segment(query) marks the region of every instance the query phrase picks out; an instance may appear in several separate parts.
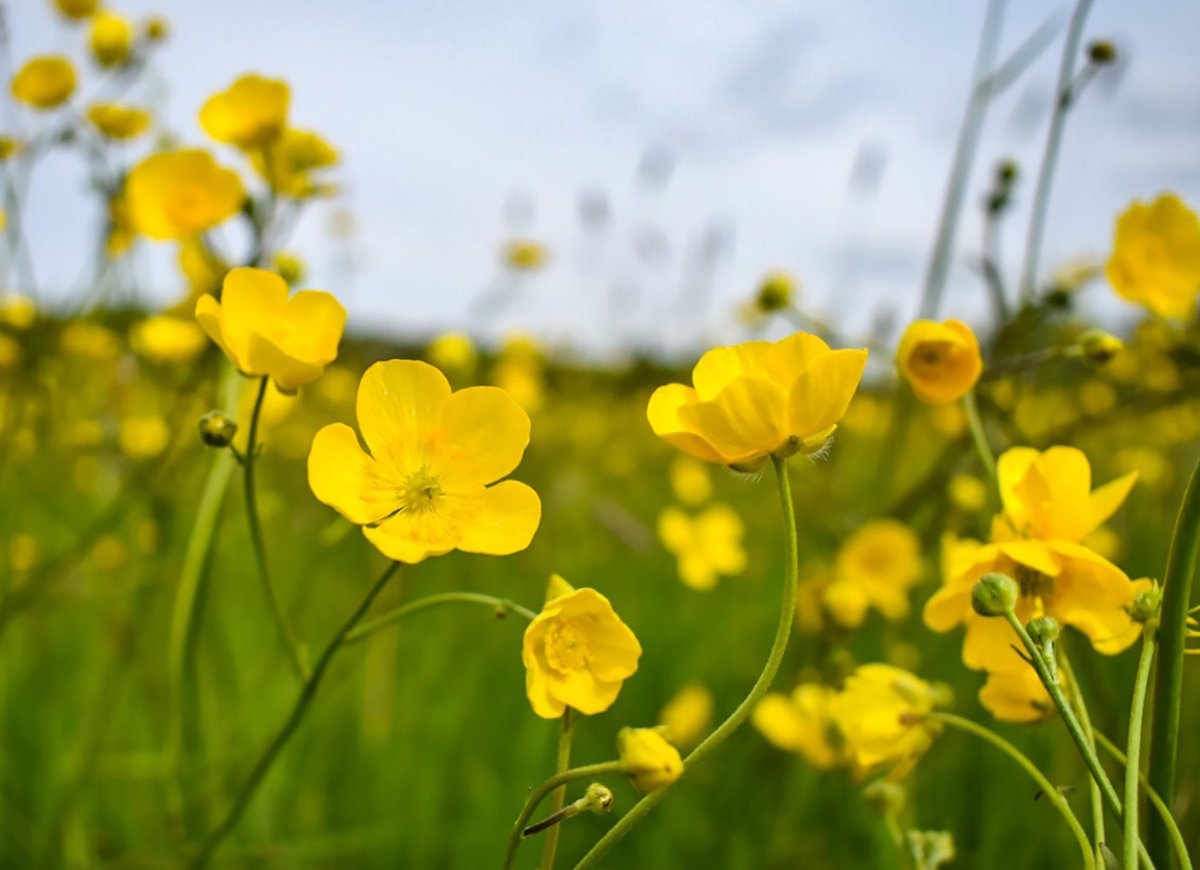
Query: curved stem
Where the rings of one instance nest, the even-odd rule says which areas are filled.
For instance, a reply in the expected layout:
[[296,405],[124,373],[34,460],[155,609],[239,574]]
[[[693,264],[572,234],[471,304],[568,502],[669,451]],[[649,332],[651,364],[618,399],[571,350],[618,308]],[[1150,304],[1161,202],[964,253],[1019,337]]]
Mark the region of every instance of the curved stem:
[[300,679],[305,681],[309,676],[309,670],[304,652],[287,618],[275,587],[269,573],[265,546],[258,509],[254,473],[256,462],[258,428],[265,396],[269,385],[269,377],[264,376],[261,380],[250,420],[246,451],[242,461],[244,473],[244,486],[247,520],[259,573],[280,633],[288,648],[293,665]]
[[[684,770],[681,778],[725,741],[742,725],[768,690],[782,661],[795,617],[795,609],[798,566],[798,546],[794,510],[785,460],[772,456],[777,481],[785,533],[785,563],[782,602],[774,640],[764,667],[749,693],[731,715],[684,759]],[[576,870],[593,866],[609,852],[635,825],[661,802],[672,789],[673,784],[659,789],[644,797],[601,838],[576,866]]]
[[550,792],[575,780],[591,778],[624,771],[624,766],[619,760],[572,768],[556,774],[531,791],[511,831],[507,846],[503,869],[509,870],[513,865],[528,822],[537,807]]
[[987,439],[979,412],[974,390],[967,392],[962,399],[963,408],[974,446],[991,484],[991,498],[995,500],[1000,498],[996,459]]
[[326,646],[303,687],[287,720],[263,752],[239,791],[223,820],[205,839],[190,866],[195,870],[206,866],[213,853],[237,825],[250,801],[278,755],[294,733],[304,716],[334,655],[343,644],[345,637],[362,618],[399,567],[399,563],[392,562],[371,588],[355,610]]
[[345,639],[346,644],[355,643],[402,620],[407,616],[425,609],[452,604],[476,604],[491,608],[497,616],[516,615],[528,621],[534,620],[536,613],[507,599],[479,593],[461,592],[451,592],[426,596],[399,607],[379,617],[364,623],[350,632]]
[[1128,728],[1124,791],[1124,817],[1123,866],[1126,870],[1135,870],[1138,859],[1137,846],[1140,842],[1138,825],[1139,803],[1138,789],[1140,766],[1140,755],[1145,701],[1155,649],[1155,627],[1148,623],[1144,626],[1142,648],[1135,681]]
[[[1076,677],[1066,654],[1060,648],[1058,664],[1066,677],[1070,694],[1070,700],[1089,743],[1095,747],[1095,733],[1080,685]],[[1098,864],[1103,864],[1104,855],[1100,845],[1106,842],[1106,835],[1103,800],[1099,786],[1093,778],[1089,777],[1089,800],[1092,814],[1093,838],[1097,852],[1096,859]]]
[[[565,772],[569,767],[574,722],[571,708],[566,707],[561,718],[561,726],[555,771],[556,775]],[[547,832],[540,866],[541,870],[552,870],[559,837],[560,826],[554,824]],[[550,804],[550,814],[554,815],[561,811],[565,802],[566,788],[564,784],[551,795]]]
[[1085,868],[1092,868],[1096,866],[1091,844],[1086,833],[1061,792],[1050,782],[1036,765],[1016,747],[989,728],[954,714],[934,712],[929,714],[929,718],[978,737],[999,749],[1015,761],[1037,784],[1042,792],[1063,818],[1078,843]]

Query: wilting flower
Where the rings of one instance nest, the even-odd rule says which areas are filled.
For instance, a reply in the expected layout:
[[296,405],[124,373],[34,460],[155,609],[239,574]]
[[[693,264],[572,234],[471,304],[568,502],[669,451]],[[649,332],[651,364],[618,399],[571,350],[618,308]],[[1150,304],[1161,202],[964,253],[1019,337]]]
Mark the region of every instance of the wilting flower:
[[714,707],[714,701],[711,692],[701,683],[692,683],[680,690],[660,711],[659,724],[666,729],[667,736],[673,745],[682,747],[695,745],[710,726]]
[[1141,304],[1161,317],[1188,318],[1194,313],[1197,295],[1200,291],[1200,218],[1174,194],[1163,194],[1151,203],[1135,201],[1118,217],[1112,253],[1106,268],[1106,276],[1117,294],[1127,300]]
[[741,573],[746,567],[746,555],[742,545],[744,526],[738,514],[727,505],[712,505],[694,518],[675,507],[664,508],[658,519],[658,535],[664,546],[677,557],[680,579],[693,589],[706,590],[714,588],[719,575],[733,576]]
[[87,19],[95,13],[99,6],[99,0],[53,0],[53,4],[60,14],[71,21],[79,21]]
[[154,362],[163,363],[177,363],[190,361],[204,348],[206,340],[204,331],[192,321],[164,314],[149,317],[137,323],[130,331],[130,346],[140,355]]
[[202,106],[199,115],[200,125],[214,140],[248,150],[267,146],[279,138],[286,126],[290,100],[290,88],[285,81],[267,78],[256,74],[249,74],[238,77],[227,90],[212,95]]
[[[615,702],[624,681],[635,673],[642,650],[633,632],[617,615],[606,597],[591,588],[575,589],[556,575],[551,582],[548,598],[542,610],[529,625],[524,634],[522,657],[526,672],[526,693],[535,713],[542,718],[560,718],[568,707],[588,715],[603,712]],[[477,387],[461,391],[457,395],[495,388]]]
[[693,370],[693,387],[673,383],[655,390],[646,412],[653,432],[682,451],[700,459],[745,470],[759,468],[770,455],[786,456],[819,451],[831,436],[857,388],[868,355],[865,350],[832,350],[817,336],[800,332],[778,342],[755,341],[706,351]]
[[353,429],[343,424],[330,424],[316,433],[308,460],[309,483],[317,498],[363,528],[365,537],[390,559],[412,563],[453,550],[496,555],[512,554],[527,547],[540,521],[541,507],[537,494],[525,484],[503,479],[518,466],[529,440],[530,420],[509,395],[494,387],[473,387],[452,393],[443,373],[419,361],[393,360],[371,365],[359,384],[356,407],[359,429],[370,454],[360,448]]
[[650,793],[673,783],[683,774],[684,766],[678,750],[670,744],[659,728],[631,728],[627,727],[620,730],[617,738],[619,759],[636,788],[644,794]]
[[833,714],[838,692],[833,688],[817,683],[802,683],[789,695],[770,693],[759,702],[752,714],[752,723],[770,743],[781,749],[798,753],[817,769],[830,769],[846,762],[845,746]]
[[186,149],[155,154],[146,158],[131,170],[126,182],[126,191],[134,224],[138,232],[158,240],[183,239],[200,234],[229,218],[239,210],[244,200],[244,191],[236,173],[219,165],[208,152],[198,149]]
[[909,325],[902,338],[896,355],[896,365],[902,377],[909,382],[918,398],[924,402],[937,404],[955,401],[971,390],[982,372],[982,361],[978,341],[971,329],[961,321],[950,319],[940,323],[929,320],[918,320]]
[[150,122],[150,114],[145,110],[116,103],[99,103],[89,106],[87,112],[88,120],[101,134],[110,139],[124,141],[135,138],[148,129]]
[[833,581],[823,591],[823,601],[826,608],[841,626],[851,628],[861,625],[867,609],[874,607],[887,619],[897,621],[906,617],[909,611],[908,592],[921,575],[920,545],[916,535],[904,524],[890,518],[867,522],[847,538],[840,547],[835,562]]
[[269,376],[281,390],[292,391],[317,379],[327,365],[335,359],[346,318],[345,310],[330,293],[306,289],[288,298],[288,286],[278,274],[267,270],[242,267],[230,271],[225,278],[220,303],[211,295],[202,296],[196,303],[195,316],[201,326],[243,374],[260,377]]
[[11,92],[15,99],[37,109],[46,110],[55,108],[66,102],[74,92],[77,81],[75,69],[67,58],[55,54],[35,57],[26,62],[11,80]]
[[93,57],[102,68],[110,68],[118,66],[126,61],[132,49],[134,34],[132,26],[124,17],[108,10],[102,10],[94,15],[91,22],[88,44]]
[[868,664],[858,667],[846,680],[844,686],[832,705],[832,715],[845,742],[847,753],[861,772],[888,769],[890,779],[900,778],[907,774],[930,746],[940,727],[926,717],[942,699],[943,692],[907,671],[886,664]]
[[338,151],[316,132],[287,127],[281,135],[264,148],[256,150],[251,156],[252,165],[274,191],[282,195],[298,199],[306,198],[325,192],[312,178],[312,172],[336,165],[340,158]]
[[[979,693],[980,703],[999,720],[1011,722],[1033,722],[1045,718],[1055,710],[1054,704],[1036,671],[1031,666],[1020,668],[990,672],[987,681]],[[1065,676],[1059,673],[1060,682]]]

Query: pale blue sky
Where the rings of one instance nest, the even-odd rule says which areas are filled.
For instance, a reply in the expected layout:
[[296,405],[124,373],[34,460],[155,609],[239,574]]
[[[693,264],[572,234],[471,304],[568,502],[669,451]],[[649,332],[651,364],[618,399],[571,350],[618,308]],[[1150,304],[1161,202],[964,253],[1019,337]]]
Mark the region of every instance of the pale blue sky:
[[[168,118],[186,140],[204,141],[193,117],[204,97],[246,70],[281,76],[293,83],[293,120],[325,131],[343,150],[344,203],[357,217],[353,275],[327,239],[328,206],[309,213],[294,244],[310,260],[313,284],[341,295],[358,327],[416,333],[462,325],[472,299],[497,282],[497,248],[513,227],[505,203],[526,202],[525,231],[546,241],[555,254],[551,268],[516,287],[516,298],[488,324],[489,335],[523,325],[552,340],[605,347],[625,340],[666,346],[737,337],[729,313],[769,268],[787,268],[800,276],[812,306],[835,312],[850,330],[863,329],[881,304],[912,315],[966,91],[984,4],[962,0],[911,0],[907,3],[641,0],[386,2],[382,0],[123,0],[112,5],[134,17],[163,12],[175,30],[156,67],[170,85]],[[1071,118],[1045,249],[1045,270],[1076,254],[1106,250],[1115,214],[1131,199],[1171,189],[1200,204],[1200,2],[1097,0],[1086,34],[1114,39],[1129,61],[1118,82],[1095,82]],[[996,157],[1013,155],[1027,168],[1006,237],[1009,275],[1018,271],[1033,172],[1044,134],[1045,109],[1058,60],[1057,42],[995,106],[988,120],[974,190],[980,191]],[[43,165],[35,176],[29,220],[45,286],[70,289],[82,271],[91,216],[78,206],[81,169],[65,157]],[[47,0],[9,0],[16,58],[44,51],[78,51],[81,38],[54,19]],[[960,237],[945,313],[983,315],[982,288],[971,266],[981,232],[973,193]],[[1018,44],[1059,4],[1012,0],[1005,21],[1002,56]],[[884,158],[879,188],[869,200],[847,199],[850,169],[864,146]],[[582,231],[577,206],[584,191],[603,191],[613,217],[603,234]],[[666,184],[637,183],[637,169],[649,148],[670,151],[674,167]],[[168,298],[178,285],[158,256],[153,273],[159,298]],[[692,275],[716,245],[712,287],[696,289]],[[1096,288],[1095,305],[1111,319],[1133,314]],[[680,302],[684,290],[709,300],[706,313]]]

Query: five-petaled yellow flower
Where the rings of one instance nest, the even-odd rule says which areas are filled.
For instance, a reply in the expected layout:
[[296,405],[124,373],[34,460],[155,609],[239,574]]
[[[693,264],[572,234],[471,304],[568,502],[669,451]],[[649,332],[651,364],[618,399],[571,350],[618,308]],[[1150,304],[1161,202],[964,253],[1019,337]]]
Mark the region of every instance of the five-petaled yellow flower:
[[902,377],[910,383],[916,395],[922,402],[937,404],[955,401],[970,391],[978,380],[983,368],[978,340],[970,328],[959,320],[951,319],[943,321],[919,320],[909,325],[902,338],[896,355],[896,365]]
[[134,39],[133,27],[126,18],[108,10],[101,10],[92,19],[88,42],[90,51],[97,64],[106,69],[118,66],[127,60],[131,52]]
[[655,390],[646,412],[653,432],[679,449],[699,459],[744,470],[758,469],[770,455],[785,457],[799,453],[814,454],[824,446],[844,414],[859,384],[867,357],[866,350],[832,350],[816,335],[799,332],[778,342],[754,341],[707,351],[692,370],[693,387],[673,383]]
[[840,766],[848,761],[845,746],[833,714],[838,692],[831,687],[818,683],[801,683],[789,696],[781,693],[768,693],[758,704],[752,714],[752,723],[770,743],[781,749],[798,753],[814,767],[824,770]]
[[887,770],[889,778],[898,779],[906,775],[931,745],[940,728],[926,716],[944,700],[942,691],[903,669],[884,664],[866,664],[858,667],[846,680],[832,707],[832,715],[845,742],[845,750],[856,768],[863,773],[881,769]]
[[889,621],[899,621],[909,614],[908,592],[921,576],[920,542],[914,532],[902,523],[891,519],[878,519],[864,524],[843,542],[836,557],[833,580],[822,592],[822,603],[840,626],[853,629],[863,623],[868,609],[875,608]]
[[495,555],[511,554],[527,548],[540,521],[541,507],[537,494],[525,484],[503,479],[518,466],[529,440],[530,419],[509,395],[494,387],[475,387],[453,392],[441,371],[421,361],[392,360],[373,364],[363,376],[357,391],[356,412],[360,431],[369,453],[361,449],[353,429],[341,423],[327,425],[315,435],[308,461],[309,485],[318,499],[362,527],[366,538],[387,557],[410,564],[454,550]]
[[708,508],[693,518],[678,508],[670,507],[663,510],[658,519],[658,534],[664,546],[677,558],[680,579],[691,588],[702,591],[714,588],[720,575],[734,576],[745,570],[747,558],[742,545],[744,526],[738,514],[727,505],[717,504]]
[[15,99],[37,109],[46,110],[55,108],[66,102],[74,92],[77,82],[75,69],[67,58],[56,55],[36,56],[26,62],[14,76],[11,83],[11,92]]
[[644,794],[650,793],[673,783],[683,774],[684,764],[677,749],[668,741],[661,728],[626,728],[619,730],[617,739],[619,759],[636,788]]
[[[636,672],[642,649],[634,633],[617,615],[606,597],[591,588],[574,589],[557,575],[551,580],[547,601],[542,610],[527,628],[524,635],[522,657],[526,672],[526,692],[534,712],[543,719],[563,716],[567,706],[588,716],[603,712],[615,702],[624,681]],[[460,393],[489,388],[471,388]]]
[[1106,268],[1106,276],[1117,294],[1127,300],[1141,304],[1160,317],[1189,318],[1195,311],[1197,295],[1200,291],[1200,218],[1174,194],[1163,194],[1151,203],[1134,201],[1117,220],[1113,250]]
[[199,115],[200,125],[214,140],[248,150],[265,148],[279,138],[286,126],[290,100],[290,88],[285,81],[267,78],[256,74],[248,74],[240,77],[226,90],[213,95],[202,106]]
[[219,165],[207,151],[196,149],[185,149],[155,154],[143,160],[131,170],[126,181],[126,192],[134,225],[138,232],[157,240],[179,240],[198,235],[228,219],[240,209],[245,198],[241,182],[236,173]]
[[117,103],[97,103],[88,107],[87,114],[88,120],[101,134],[110,139],[124,141],[135,138],[148,129],[151,118],[146,110]]

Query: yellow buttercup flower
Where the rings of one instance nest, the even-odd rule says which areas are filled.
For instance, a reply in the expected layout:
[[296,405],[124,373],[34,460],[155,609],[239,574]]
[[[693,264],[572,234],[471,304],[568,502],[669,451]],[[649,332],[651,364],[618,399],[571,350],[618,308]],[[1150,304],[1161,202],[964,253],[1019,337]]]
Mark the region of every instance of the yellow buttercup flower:
[[745,570],[747,558],[741,542],[744,536],[744,526],[736,511],[725,505],[713,505],[693,518],[677,508],[669,507],[662,511],[658,520],[658,534],[664,546],[677,557],[681,581],[693,589],[708,590],[715,587],[719,575],[734,576]]
[[1151,203],[1134,201],[1117,221],[1112,253],[1106,267],[1105,274],[1117,294],[1126,300],[1141,304],[1161,317],[1186,318],[1194,315],[1197,295],[1200,291],[1200,218],[1174,194],[1162,194]]
[[[1033,722],[1046,718],[1055,711],[1054,704],[1036,671],[1031,667],[989,673],[987,681],[979,693],[979,701],[997,720],[1022,723]],[[1059,679],[1065,683],[1065,677],[1060,672]]]
[[56,108],[66,102],[74,92],[77,82],[75,69],[67,58],[56,55],[46,55],[32,58],[23,65],[13,78],[10,89],[15,99],[36,109],[45,110]]
[[251,161],[257,173],[266,180],[270,187],[277,193],[294,198],[301,199],[327,192],[312,179],[312,172],[336,165],[340,158],[338,151],[316,132],[288,127],[283,133],[267,146],[254,152]]
[[839,549],[834,566],[834,580],[823,592],[823,602],[839,624],[850,629],[861,625],[867,609],[874,606],[888,620],[897,621],[906,617],[909,611],[908,592],[921,576],[920,544],[917,536],[904,524],[890,518],[867,522],[846,539]]
[[[526,672],[526,692],[534,712],[542,718],[560,718],[568,707],[588,715],[603,712],[615,702],[624,681],[635,673],[642,649],[631,629],[618,617],[608,599],[592,588],[574,589],[557,575],[552,580],[549,597],[541,612],[531,622],[524,633],[522,657]],[[456,396],[490,388],[478,387],[460,391]]]
[[648,404],[647,416],[654,433],[687,454],[706,461],[750,471],[762,466],[769,455],[787,456],[820,451],[835,430],[857,388],[868,355],[865,350],[831,350],[819,337],[801,332],[777,342],[755,341],[706,351],[693,370],[693,387],[673,384],[656,389]]
[[825,771],[847,762],[844,744],[834,716],[834,708],[839,693],[833,688],[817,683],[805,683],[798,686],[790,696],[779,693],[769,693],[757,705],[752,715],[752,723],[769,742],[778,748],[800,754],[812,766]]
[[184,239],[200,234],[228,219],[240,209],[245,198],[241,182],[236,173],[219,165],[208,152],[200,149],[185,149],[159,153],[146,158],[131,170],[126,181],[126,190],[135,229],[148,237],[161,240]]
[[352,428],[343,424],[326,425],[314,438],[308,461],[309,484],[317,498],[363,528],[364,535],[387,557],[412,564],[453,550],[496,555],[512,554],[528,546],[540,522],[541,506],[537,494],[525,484],[503,479],[518,466],[529,440],[530,421],[517,404],[500,389],[476,386],[452,393],[445,376],[435,368],[419,361],[393,360],[374,364],[365,372],[358,388],[356,408],[360,432],[370,453],[362,451]]
[[714,708],[714,700],[710,691],[700,683],[692,683],[681,690],[662,709],[659,716],[659,724],[666,729],[667,736],[673,745],[682,747],[695,745],[706,732],[711,722]]
[[195,322],[164,314],[149,317],[135,324],[130,333],[130,346],[140,355],[154,362],[165,364],[187,362],[203,351],[206,341],[205,333]]
[[924,402],[937,404],[955,401],[970,391],[978,380],[983,368],[978,340],[970,328],[959,320],[951,319],[943,321],[919,320],[909,325],[902,338],[896,355],[896,365],[902,377],[909,382],[918,398]]
[[282,391],[292,391],[317,379],[336,357],[346,318],[345,310],[330,293],[306,289],[288,298],[288,286],[278,274],[267,270],[242,267],[230,271],[225,277],[220,303],[210,294],[197,299],[195,315],[200,325],[244,374],[252,376],[269,376]]
[[79,21],[87,19],[95,13],[99,6],[99,0],[53,0],[54,5],[58,12],[66,18],[73,21]]
[[121,141],[126,141],[135,138],[148,129],[152,117],[146,110],[117,103],[99,103],[89,106],[87,112],[88,120],[101,134],[110,139]]
[[659,728],[633,728],[625,727],[618,732],[617,742],[619,759],[636,788],[644,794],[650,793],[673,783],[682,775],[684,768],[683,761],[677,749],[670,744]]
[[886,769],[890,778],[897,779],[907,774],[931,745],[940,728],[926,717],[943,700],[941,691],[907,671],[886,664],[867,664],[859,667],[845,680],[844,687],[832,703],[832,715],[845,742],[846,751],[860,772]]
[[94,15],[92,19],[88,43],[92,56],[101,67],[108,68],[119,66],[127,60],[131,52],[134,39],[134,30],[129,21],[120,15],[107,10],[102,10]]
[[267,78],[256,74],[246,74],[234,81],[229,88],[210,97],[201,108],[198,118],[202,127],[214,140],[248,150],[267,146],[280,137],[286,126],[290,102],[290,88],[285,81]]

